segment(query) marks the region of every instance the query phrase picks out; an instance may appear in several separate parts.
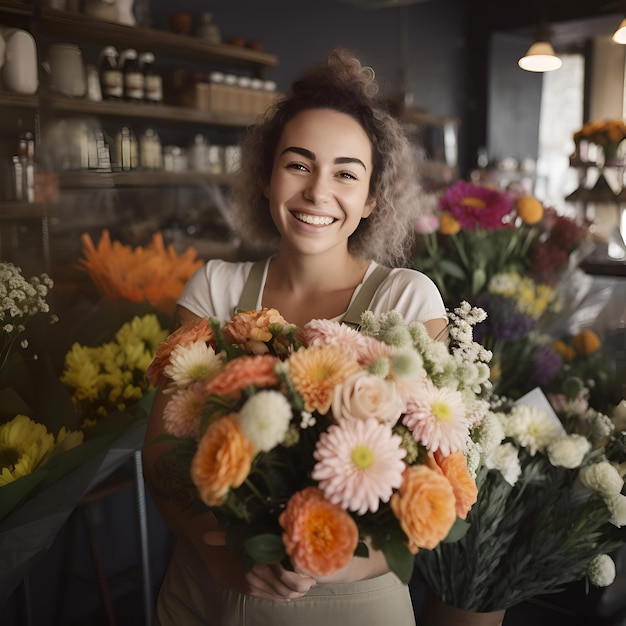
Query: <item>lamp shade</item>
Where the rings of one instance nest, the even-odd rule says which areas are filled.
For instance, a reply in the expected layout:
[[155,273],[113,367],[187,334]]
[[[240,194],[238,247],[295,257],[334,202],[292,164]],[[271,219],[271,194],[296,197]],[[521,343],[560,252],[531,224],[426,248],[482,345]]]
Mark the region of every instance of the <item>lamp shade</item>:
[[561,67],[562,63],[561,59],[557,56],[551,44],[546,41],[535,41],[528,50],[525,56],[521,58],[518,62],[519,67],[527,71],[536,72],[543,72],[555,70]]
[[612,37],[613,41],[620,44],[626,44],[626,18],[623,19],[618,28],[615,32]]

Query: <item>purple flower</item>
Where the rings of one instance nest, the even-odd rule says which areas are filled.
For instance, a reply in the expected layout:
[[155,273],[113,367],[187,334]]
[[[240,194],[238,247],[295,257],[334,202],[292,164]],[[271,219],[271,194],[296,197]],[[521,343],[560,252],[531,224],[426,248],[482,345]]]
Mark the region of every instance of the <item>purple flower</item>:
[[482,293],[476,299],[476,305],[484,309],[487,313],[487,319],[474,327],[474,337],[479,343],[486,334],[490,334],[494,339],[511,342],[521,339],[531,331],[534,325],[533,319],[528,315],[517,311],[515,301],[496,294]]
[[538,345],[535,351],[533,369],[531,376],[533,382],[539,385],[545,385],[553,379],[562,367],[563,363],[562,359],[550,345]]
[[514,207],[512,198],[506,193],[490,188],[473,184],[459,179],[454,184],[447,188],[440,200],[439,205],[441,211],[448,212],[459,222],[464,229],[471,230],[478,226],[488,230],[495,230],[504,227],[503,217],[512,212]]

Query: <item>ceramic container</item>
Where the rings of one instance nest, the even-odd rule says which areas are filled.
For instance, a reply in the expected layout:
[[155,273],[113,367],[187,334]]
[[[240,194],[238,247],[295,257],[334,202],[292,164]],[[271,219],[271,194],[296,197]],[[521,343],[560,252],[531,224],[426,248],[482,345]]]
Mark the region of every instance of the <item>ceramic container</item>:
[[0,28],[0,35],[4,41],[4,62],[1,69],[2,73],[2,82],[5,89],[12,92],[30,95],[36,92],[39,84],[37,58],[37,51],[35,39],[28,31],[15,28]]

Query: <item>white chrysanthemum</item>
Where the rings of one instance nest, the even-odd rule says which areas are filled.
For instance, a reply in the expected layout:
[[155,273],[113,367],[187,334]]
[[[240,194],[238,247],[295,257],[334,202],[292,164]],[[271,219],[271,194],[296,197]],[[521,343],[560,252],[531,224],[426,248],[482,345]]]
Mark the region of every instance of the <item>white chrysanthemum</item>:
[[606,587],[610,585],[614,582],[616,574],[616,568],[613,560],[608,554],[603,554],[595,557],[590,563],[588,567],[587,573],[590,583],[598,587]]
[[526,448],[530,455],[534,456],[537,451],[543,452],[554,440],[561,437],[566,433],[559,421],[546,412],[534,406],[524,405],[515,405],[504,422],[506,436],[511,437],[520,445]]
[[590,464],[580,469],[579,476],[580,480],[586,487],[595,491],[606,497],[621,493],[624,482],[616,468],[609,461],[601,461],[601,462]]
[[243,435],[254,444],[256,450],[269,451],[284,440],[292,415],[291,406],[285,397],[279,392],[271,390],[264,390],[257,393],[247,400],[239,412],[238,419]]
[[482,450],[480,446],[476,443],[474,441],[470,441],[467,449],[465,455],[466,455],[467,465],[468,471],[472,478],[476,479],[481,464],[482,456]]
[[570,434],[554,441],[548,446],[547,451],[548,457],[552,465],[565,468],[572,469],[579,467],[588,451],[590,450],[591,444],[587,438],[581,435],[575,434]]
[[519,461],[517,448],[509,442],[507,442],[497,447],[488,454],[485,459],[485,466],[489,469],[494,469],[500,472],[505,480],[512,486],[515,485],[521,473],[521,466]]
[[611,514],[610,523],[617,527],[621,527],[626,526],[626,496],[619,494],[614,494],[605,496],[605,502]]
[[498,415],[488,411],[481,423],[475,430],[473,435],[473,439],[480,447],[484,456],[488,455],[499,446],[505,437],[504,429]]
[[604,438],[610,436],[613,431],[615,431],[615,425],[609,416],[599,412],[592,411],[588,416],[588,422],[591,433],[594,438],[599,440]]
[[169,389],[185,388],[194,382],[205,379],[212,374],[220,370],[223,365],[221,358],[216,354],[214,349],[203,341],[198,341],[185,345],[178,345],[172,350],[169,363],[164,369],[164,374],[173,381]]
[[401,447],[401,436],[392,433],[391,429],[374,418],[364,420],[344,420],[339,424],[330,426],[327,432],[322,433],[318,441],[314,455],[317,462],[313,469],[312,475],[313,479],[319,481],[319,487],[329,501],[362,516],[368,511],[376,512],[381,502],[388,502],[394,490],[400,487],[405,466],[403,460],[406,455],[405,449]]

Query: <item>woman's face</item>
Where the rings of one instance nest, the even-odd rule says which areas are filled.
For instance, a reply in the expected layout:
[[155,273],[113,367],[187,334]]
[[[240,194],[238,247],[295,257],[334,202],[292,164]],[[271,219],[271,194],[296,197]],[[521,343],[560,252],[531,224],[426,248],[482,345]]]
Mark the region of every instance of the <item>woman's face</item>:
[[302,253],[311,254],[319,253],[339,245],[347,247],[348,238],[357,228],[361,219],[370,215],[375,205],[374,199],[369,197],[370,180],[372,173],[372,145],[366,133],[359,123],[348,115],[329,109],[312,109],[300,113],[286,124],[277,146],[270,182],[263,190],[269,201],[271,215],[282,237],[282,245],[291,246]]

